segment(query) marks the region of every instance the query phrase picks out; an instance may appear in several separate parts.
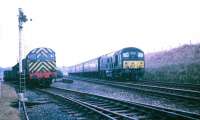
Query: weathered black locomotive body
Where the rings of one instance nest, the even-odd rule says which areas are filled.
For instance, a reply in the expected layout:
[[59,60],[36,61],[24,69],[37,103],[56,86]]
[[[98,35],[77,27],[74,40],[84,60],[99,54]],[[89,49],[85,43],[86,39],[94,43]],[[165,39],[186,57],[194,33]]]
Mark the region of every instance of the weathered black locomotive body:
[[144,52],[141,50],[137,48],[133,47],[128,47],[130,48],[124,48],[118,51],[107,54],[91,60],[84,62],[80,64],[68,67],[68,71],[69,75],[75,75],[89,77],[96,77],[104,79],[122,79],[120,80],[132,79],[136,80],[143,76],[144,72],[145,65],[144,58]]

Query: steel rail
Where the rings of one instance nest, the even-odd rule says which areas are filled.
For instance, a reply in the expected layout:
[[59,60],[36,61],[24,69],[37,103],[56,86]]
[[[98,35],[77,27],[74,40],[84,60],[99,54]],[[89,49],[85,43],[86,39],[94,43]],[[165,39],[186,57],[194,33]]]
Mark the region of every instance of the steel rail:
[[95,112],[105,118],[100,118],[102,119],[117,120],[119,119],[120,120],[126,119],[127,120],[134,120],[136,119],[129,118],[125,116],[122,116],[118,114],[113,113],[110,111],[109,111],[102,109],[97,109],[93,106],[90,106],[92,105],[86,103],[79,100],[74,99],[70,97],[64,96],[63,95],[54,93],[43,89],[44,90],[38,89],[40,91],[48,94],[51,95],[58,97],[62,99],[64,99],[76,104],[77,104],[91,110],[91,111]]
[[[126,112],[128,112],[128,114],[132,114],[131,110],[132,111],[136,112],[135,110],[147,111],[147,114],[152,113],[154,113],[153,115],[153,117],[157,116],[164,117],[166,117],[166,119],[170,118],[171,119],[173,118],[186,120],[186,119],[196,120],[200,119],[200,115],[199,114],[184,112],[185,111],[180,111],[163,108],[161,108],[153,106],[141,104],[139,103],[129,102],[121,100],[117,100],[110,98],[105,97],[91,94],[75,91],[74,90],[55,88],[51,88],[53,92],[57,92],[53,90],[59,90],[59,94],[62,90],[65,95],[68,92],[74,93],[74,94],[78,95],[75,97],[70,95],[67,96],[69,96],[79,100],[86,103],[91,105],[89,106],[99,110],[98,108],[109,110],[105,108],[107,107],[111,109],[110,111],[111,111],[117,114],[121,114],[123,116],[131,117],[127,115]],[[109,102],[110,100],[112,105],[113,104],[114,104],[122,106],[124,108],[124,104],[126,109],[123,109],[119,112],[120,111],[114,110],[112,111],[113,107],[115,109],[118,107],[114,106],[114,107],[111,105],[107,105]],[[95,100],[98,100],[96,99],[100,99],[101,103],[97,104]],[[83,98],[80,97],[81,96],[83,96]],[[133,110],[133,108],[137,108],[135,109]],[[76,94],[80,94],[81,95],[79,95]],[[136,119],[134,118],[133,118],[131,119]],[[106,105],[101,105],[104,104]],[[102,102],[103,100],[103,104]],[[144,114],[143,112],[142,114]],[[150,116],[146,116],[148,117]],[[85,97],[87,98],[84,98]],[[94,104],[91,104],[92,103]]]
[[[140,91],[148,93],[157,94],[165,95],[173,97],[185,99],[189,100],[198,101],[200,102],[200,92],[198,91],[192,91],[188,90],[176,89],[164,87],[152,86],[146,85],[132,84],[120,82],[107,81],[103,80],[93,80],[86,78],[77,78],[78,80],[87,81],[89,82],[101,84],[108,85],[115,87],[119,87],[127,89]],[[74,78],[69,78],[72,79]]]
[[135,83],[142,84],[151,84],[161,86],[166,86],[174,88],[186,89],[189,90],[200,91],[200,84],[194,84],[188,83],[184,83],[180,84],[182,83],[168,82],[154,81],[140,80],[135,82]]
[[[114,81],[114,80],[111,82],[122,83],[133,84],[148,85],[160,86],[161,88],[161,86],[165,87],[174,88],[192,91],[196,91],[200,92],[200,84],[196,84],[184,83],[183,84],[179,83],[168,82],[154,81],[141,80],[135,81],[125,81],[127,82],[121,81]],[[76,78],[81,79],[79,78],[84,79],[91,79],[98,80],[107,81],[109,80],[105,80],[96,78],[92,78],[82,77],[75,76],[71,77],[66,77],[70,79]]]
[[18,101],[22,103],[23,113],[26,120],[29,120],[29,115],[28,117],[26,106],[24,101]]

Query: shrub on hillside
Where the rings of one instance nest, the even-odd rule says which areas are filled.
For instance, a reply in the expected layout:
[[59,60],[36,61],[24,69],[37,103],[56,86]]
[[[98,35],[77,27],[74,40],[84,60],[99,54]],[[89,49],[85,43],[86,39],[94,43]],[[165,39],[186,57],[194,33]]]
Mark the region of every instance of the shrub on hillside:
[[147,80],[155,81],[170,82],[183,83],[187,83],[200,84],[200,73],[199,75],[200,68],[200,64],[196,63],[194,63],[187,65],[183,64],[175,65],[165,66],[158,68],[147,68],[145,72],[144,79]]

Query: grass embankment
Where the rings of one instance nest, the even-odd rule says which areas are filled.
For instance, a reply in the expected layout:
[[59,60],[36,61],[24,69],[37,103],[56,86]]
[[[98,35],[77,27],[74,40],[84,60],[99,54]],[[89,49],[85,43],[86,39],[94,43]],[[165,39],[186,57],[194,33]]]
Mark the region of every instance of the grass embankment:
[[151,80],[167,82],[186,83],[200,84],[200,44],[196,44],[198,45],[185,45],[178,48],[175,48],[171,50],[167,51],[160,52],[149,54],[146,55],[146,69],[144,77],[145,80]]
[[167,82],[185,83],[200,84],[200,64],[197,64],[193,63],[195,64],[185,65],[179,65],[167,66],[159,68],[148,68],[145,72],[144,80],[151,80]]
[[11,108],[11,103],[17,101],[17,95],[14,89],[15,88],[13,88],[6,84],[2,84],[1,87],[0,105],[0,120],[20,120],[19,113],[17,109],[12,107]]

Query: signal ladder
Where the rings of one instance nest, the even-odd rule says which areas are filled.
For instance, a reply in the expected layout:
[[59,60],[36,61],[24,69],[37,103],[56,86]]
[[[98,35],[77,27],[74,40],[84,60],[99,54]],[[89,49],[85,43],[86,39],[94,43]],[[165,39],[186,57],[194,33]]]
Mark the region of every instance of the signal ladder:
[[19,99],[19,110],[21,113],[21,106],[22,108],[23,109],[26,120],[29,120],[29,118],[27,114],[25,103],[28,99],[24,97],[26,96],[24,96],[26,89],[26,81],[25,76],[26,78],[25,70],[24,70],[20,73],[19,74],[19,83],[20,81],[19,86],[19,95],[18,93],[19,97],[18,95]]
[[25,93],[26,89],[26,80],[25,76],[26,78],[25,70],[23,70],[19,75],[19,83],[20,81],[19,86],[19,93]]

